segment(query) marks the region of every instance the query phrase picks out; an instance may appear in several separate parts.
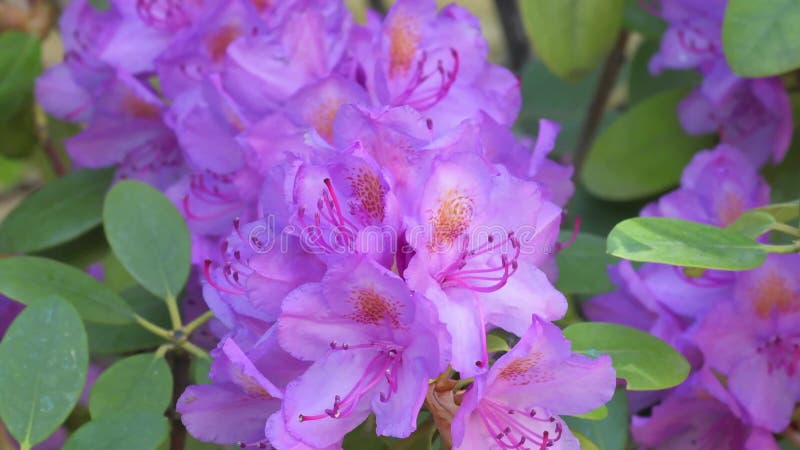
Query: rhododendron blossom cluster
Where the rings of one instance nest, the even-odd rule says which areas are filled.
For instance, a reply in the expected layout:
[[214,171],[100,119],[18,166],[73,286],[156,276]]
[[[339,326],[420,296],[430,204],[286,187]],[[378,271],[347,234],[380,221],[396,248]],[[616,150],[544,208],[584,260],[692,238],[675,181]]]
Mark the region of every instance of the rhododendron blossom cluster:
[[[714,448],[758,450],[779,448],[772,433],[781,433],[788,428],[800,397],[800,314],[800,257],[796,254],[774,254],[759,268],[742,272],[704,270],[693,273],[681,267],[651,263],[636,268],[626,260],[609,268],[609,274],[618,290],[595,297],[583,305],[584,314],[592,320],[615,322],[648,331],[678,348],[692,365],[692,374],[684,384],[672,390],[631,396],[632,434],[637,443],[647,448]],[[675,218],[722,227],[730,226],[748,210],[770,204],[770,187],[758,171],[766,162],[779,163],[787,152],[792,135],[792,114],[788,95],[781,78],[742,78],[731,72],[722,50],[722,24],[727,0],[713,1],[662,0],[653,12],[663,18],[670,26],[662,37],[660,51],[650,60],[650,71],[695,68],[703,75],[703,83],[682,101],[677,112],[686,132],[699,134],[718,131],[721,143],[716,148],[698,153],[684,169],[679,188],[660,197],[641,211],[642,216]],[[757,239],[769,243],[767,234]]]
[[[371,12],[363,25],[355,23],[341,2],[324,0],[236,1],[199,0],[189,1],[114,0],[105,12],[79,0],[72,2],[60,20],[67,57],[37,80],[37,95],[51,114],[87,125],[65,145],[74,161],[84,167],[116,166],[116,178],[142,180],[166,192],[183,214],[192,234],[192,255],[202,280],[204,299],[221,325],[210,374],[213,384],[189,386],[176,405],[190,434],[204,441],[274,449],[340,448],[345,435],[374,413],[377,435],[405,438],[413,432],[431,380],[454,371],[472,383],[453,422],[453,448],[578,448],[577,441],[558,414],[579,414],[598,408],[611,398],[616,382],[610,358],[577,356],[552,321],[564,317],[568,302],[553,286],[558,233],[565,203],[572,193],[571,168],[548,160],[560,126],[543,119],[536,140],[516,136],[510,129],[521,106],[519,83],[509,71],[486,61],[488,50],[477,19],[462,7],[451,5],[437,11],[434,1],[400,0],[383,18]],[[499,360],[487,348],[487,333],[498,328],[523,339]]]

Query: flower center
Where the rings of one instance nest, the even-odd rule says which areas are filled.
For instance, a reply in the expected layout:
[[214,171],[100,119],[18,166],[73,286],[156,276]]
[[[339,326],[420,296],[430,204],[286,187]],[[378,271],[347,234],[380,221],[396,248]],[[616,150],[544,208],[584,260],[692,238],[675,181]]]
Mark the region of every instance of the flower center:
[[399,320],[400,315],[399,308],[401,303],[383,297],[372,289],[362,289],[354,290],[349,300],[355,311],[347,317],[352,320],[362,324],[377,325],[390,324],[394,329],[403,327]]
[[417,29],[417,23],[412,16],[398,14],[394,16],[388,26],[388,31],[390,43],[389,48],[389,57],[390,61],[389,72],[390,77],[393,78],[399,75],[405,75],[409,70],[417,53],[420,36]]
[[466,194],[457,190],[450,190],[440,199],[438,208],[428,221],[432,227],[432,239],[428,246],[430,251],[444,250],[453,244],[457,238],[463,234],[468,228],[474,215],[474,200]]
[[386,214],[385,207],[385,198],[388,189],[383,185],[379,176],[372,170],[365,166],[361,166],[351,172],[347,179],[350,183],[353,195],[356,201],[350,203],[350,213],[354,216],[359,218],[364,224],[379,224],[383,222]]

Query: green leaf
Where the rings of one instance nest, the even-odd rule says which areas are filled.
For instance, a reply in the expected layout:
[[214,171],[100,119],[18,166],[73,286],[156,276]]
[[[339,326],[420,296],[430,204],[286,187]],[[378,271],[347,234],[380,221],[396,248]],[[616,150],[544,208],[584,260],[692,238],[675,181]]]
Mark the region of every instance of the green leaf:
[[614,396],[607,405],[608,415],[604,420],[589,420],[572,417],[564,417],[571,431],[582,435],[593,443],[601,450],[625,450],[627,445],[629,421],[627,397],[624,389],[618,388]]
[[0,417],[12,435],[22,444],[35,444],[44,440],[67,418],[80,397],[86,378],[88,366],[87,340],[80,317],[73,307],[68,303],[54,297],[42,300],[24,309],[8,329],[0,344]]
[[8,119],[0,120],[0,134],[3,138],[0,148],[0,156],[19,159],[29,156],[38,147],[38,140],[36,128],[33,98],[29,95],[22,100],[18,109]]
[[800,199],[787,202],[768,205],[754,209],[753,212],[763,212],[772,216],[777,222],[786,223],[800,217]]
[[[607,274],[607,266],[617,263],[617,259],[607,254],[605,239],[588,233],[579,233],[574,242],[569,246],[557,253],[557,260],[559,271],[559,275],[556,285],[557,289],[568,294],[596,294],[612,291],[614,287]],[[571,238],[571,231],[563,231],[560,235],[559,241],[564,242]]]
[[757,238],[768,231],[772,225],[776,223],[775,218],[769,213],[755,210],[751,210],[744,213],[732,223],[727,226],[728,229],[752,238]]
[[163,414],[171,401],[172,389],[172,376],[169,367],[163,357],[150,353],[143,353],[117,361],[105,371],[101,375],[96,381],[90,393],[89,408],[92,418],[96,419],[106,416],[122,413],[150,413]]
[[0,35],[0,122],[7,121],[22,109],[24,104],[31,94],[35,77],[41,72],[41,51],[39,38],[31,34],[15,31],[6,31]]
[[547,118],[558,122],[562,127],[556,142],[555,155],[573,151],[578,139],[588,108],[593,96],[597,78],[596,73],[577,82],[564,81],[552,74],[540,60],[531,60],[523,69],[521,76],[523,104],[516,127],[526,134],[537,134],[539,119]]
[[607,252],[615,256],[635,261],[661,263],[687,267],[727,270],[748,270],[760,266],[765,259],[766,253],[762,246],[753,239],[731,230],[677,219],[653,217],[640,217],[626,220],[620,223],[610,232],[607,242]]
[[578,415],[574,415],[570,417],[574,417],[589,420],[600,420],[605,419],[608,415],[608,410],[605,405],[601,405],[600,407],[586,413]]
[[113,187],[106,198],[103,214],[106,236],[115,255],[132,276],[145,288],[161,298],[176,297],[183,287],[188,277],[190,266],[190,240],[187,226],[179,212],[165,196],[153,188],[143,183],[134,181],[122,181]]
[[630,103],[635,104],[660,92],[699,85],[700,77],[696,72],[689,70],[667,70],[657,75],[652,75],[647,67],[653,55],[659,50],[660,44],[658,38],[644,41],[637,50],[630,67],[629,90]]
[[587,437],[580,433],[573,430],[573,433],[578,440],[581,450],[601,450],[596,444]]
[[711,137],[694,137],[686,134],[679,123],[676,109],[685,92],[681,89],[659,93],[639,103],[616,119],[595,141],[588,155],[580,176],[587,190],[598,197],[611,200],[628,200],[642,198],[659,193],[677,184],[684,167],[691,159],[695,152],[712,145]]
[[34,253],[35,256],[39,256],[55,260],[61,262],[83,269],[101,260],[111,253],[101,226],[97,226],[88,232],[74,239],[62,244],[40,251]]
[[595,357],[602,354],[610,355],[618,378],[624,378],[627,382],[627,389],[636,391],[643,390],[658,390],[673,387],[683,382],[689,374],[690,366],[684,357],[670,345],[650,334],[628,327],[611,323],[593,322],[584,322],[571,325],[564,330],[564,334],[572,343],[573,351]]
[[100,224],[102,219],[102,206],[105,193],[111,181],[114,172],[108,170],[80,170],[46,184],[43,188],[27,197],[20,205],[16,207],[0,225],[0,251],[9,253],[32,252],[55,246],[75,238]]
[[526,27],[536,52],[552,72],[565,79],[577,79],[589,74],[597,67],[614,44],[622,24],[624,0],[576,0],[564,1],[542,0],[528,0],[519,3]]
[[800,3],[796,0],[730,0],[726,9],[722,32],[723,49],[728,63],[736,74],[746,77],[764,77],[782,74],[800,66]]
[[[163,339],[146,330],[137,324],[116,325],[95,323],[87,323],[86,328],[89,340],[90,349],[93,354],[110,354],[121,353],[151,349],[164,342]],[[169,318],[163,301],[138,286],[134,286],[123,291],[121,295],[137,314],[143,317],[151,322],[164,328],[170,328]]]
[[44,258],[23,256],[11,258],[0,259],[0,293],[25,304],[34,304],[43,299],[54,296],[67,300],[75,307],[83,319],[92,322],[115,324],[132,323],[132,311],[126,302],[109,288],[80,270],[65,264]]
[[107,416],[88,422],[70,436],[62,450],[103,450],[114,449],[137,450],[154,450],[167,437],[168,429],[167,419],[162,414],[146,413],[128,413]]

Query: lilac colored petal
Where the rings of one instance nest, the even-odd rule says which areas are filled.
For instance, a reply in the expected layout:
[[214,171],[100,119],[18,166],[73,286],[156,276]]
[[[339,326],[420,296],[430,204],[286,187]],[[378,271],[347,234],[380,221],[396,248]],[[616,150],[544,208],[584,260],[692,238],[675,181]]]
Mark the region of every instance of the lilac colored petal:
[[793,408],[800,394],[800,387],[797,382],[793,382],[787,373],[779,368],[773,368],[767,357],[750,357],[742,360],[736,367],[731,370],[728,380],[731,391],[749,414],[753,423],[774,432],[780,432],[790,424]]
[[203,441],[225,444],[235,444],[239,442],[260,441],[264,439],[264,428],[267,417],[279,408],[279,402],[266,400],[262,397],[249,395],[238,390],[231,385],[195,385],[187,388],[178,400],[177,409],[182,415],[182,421],[191,435]]
[[36,81],[35,91],[37,100],[47,112],[62,120],[80,122],[86,121],[91,117],[93,105],[91,97],[88,92],[76,83],[68,66],[64,64],[59,64],[46,70]]
[[514,275],[503,288],[494,292],[482,295],[482,306],[486,322],[521,336],[530,328],[530,316],[534,314],[547,320],[557,320],[563,317],[567,310],[567,302],[565,297],[552,285],[543,272],[526,262],[522,262]]
[[[340,396],[343,400],[361,378],[366,377],[372,356],[370,350],[358,349],[350,350],[332,350],[324,357],[310,367],[308,371],[287,386],[283,406],[283,413],[288,432],[299,440],[313,447],[326,447],[341,441],[345,434],[360,424],[370,413],[370,402],[380,388],[376,385],[367,393],[352,404],[352,409],[348,409],[347,413],[338,418],[329,417],[325,411],[333,408],[335,397]],[[301,420],[300,415],[310,417]],[[323,416],[317,419],[310,419],[318,416]]]
[[488,376],[488,385],[485,396],[504,404],[524,410],[534,405],[559,414],[579,414],[590,411],[608,402],[613,395],[616,380],[616,376],[609,357],[604,355],[594,359],[571,353],[570,344],[555,325],[535,317],[533,324],[518,344],[496,362]]

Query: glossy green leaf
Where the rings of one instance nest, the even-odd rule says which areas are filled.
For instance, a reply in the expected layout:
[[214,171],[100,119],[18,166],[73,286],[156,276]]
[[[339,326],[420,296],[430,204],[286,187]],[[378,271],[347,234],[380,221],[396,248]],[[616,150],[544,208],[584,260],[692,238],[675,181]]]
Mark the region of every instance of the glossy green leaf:
[[603,405],[598,408],[583,414],[570,416],[575,417],[580,419],[593,420],[600,420],[605,419],[608,415],[608,411],[607,406]]
[[146,413],[128,413],[107,416],[88,422],[70,436],[62,450],[105,450],[114,449],[137,450],[154,450],[167,437],[168,431],[167,419],[162,414]]
[[762,246],[753,239],[731,230],[677,219],[652,217],[640,217],[626,220],[620,223],[610,232],[607,242],[607,251],[612,255],[629,260],[645,262],[655,262],[680,266],[727,270],[746,270],[755,268],[763,263],[766,253]]
[[[604,238],[587,233],[579,233],[574,242],[569,246],[557,253],[557,262],[559,269],[559,275],[556,285],[557,289],[568,294],[596,294],[611,291],[614,287],[607,274],[607,267],[619,261],[606,253],[606,243]],[[564,242],[571,238],[571,231],[565,231],[560,234],[559,241]]]
[[800,199],[787,202],[768,205],[751,210],[757,212],[763,212],[768,214],[774,218],[778,222],[784,223],[792,221],[800,217]]
[[563,1],[541,0],[528,0],[519,3],[527,30],[537,54],[545,63],[552,72],[565,79],[577,79],[589,74],[598,66],[615,43],[622,24],[624,0],[579,0]]
[[[113,354],[152,349],[163,343],[163,339],[146,330],[137,324],[116,325],[95,323],[87,323],[86,328],[91,352],[95,354]],[[121,295],[137,314],[155,324],[168,329],[170,325],[168,314],[165,306],[162,300],[154,296],[139,286],[134,286],[123,291]]]
[[562,127],[556,142],[555,154],[574,151],[589,105],[591,102],[597,80],[597,73],[575,82],[565,81],[552,74],[540,60],[531,60],[523,69],[521,76],[523,104],[516,127],[526,134],[533,135],[537,133],[540,119],[545,118],[558,122]]
[[106,198],[103,214],[106,236],[114,253],[121,263],[140,284],[154,294],[163,298],[170,296],[176,297],[183,287],[188,277],[190,266],[190,241],[188,229],[181,214],[163,194],[144,183],[133,181],[122,181],[113,187]]
[[25,304],[33,304],[43,299],[54,296],[67,300],[75,307],[84,320],[102,323],[123,324],[132,322],[132,310],[125,301],[109,288],[82,271],[66,264],[44,258],[23,256],[19,257],[0,259],[0,293]]
[[602,354],[609,355],[617,372],[617,377],[626,379],[628,390],[658,390],[673,387],[683,382],[689,374],[690,366],[684,357],[670,345],[652,335],[633,328],[615,324],[598,322],[584,322],[571,325],[564,330],[564,334],[572,343],[573,351],[595,357]]
[[782,74],[800,66],[800,3],[796,0],[730,0],[727,5],[722,32],[723,49],[728,63],[736,74],[746,77],[764,77]]
[[93,419],[120,413],[152,413],[163,414],[171,401],[172,391],[172,376],[169,367],[163,357],[150,353],[143,353],[120,360],[104,371],[96,381],[90,393],[89,409]]
[[12,435],[20,442],[26,444],[35,444],[44,440],[65,420],[79,399],[85,383],[88,366],[87,339],[80,316],[68,302],[52,297],[39,301],[23,310],[7,331],[0,344],[0,417]]
[[79,236],[101,223],[103,199],[114,172],[109,170],[80,170],[48,183],[40,190],[30,195],[18,206],[10,214],[0,225],[0,252],[14,253],[19,252],[33,252],[61,244]]
[[564,417],[571,431],[576,432],[588,439],[601,450],[623,450],[627,448],[629,421],[627,397],[624,389],[618,388],[610,402],[606,404],[608,414],[606,418],[601,420],[589,420],[572,417]]
[[776,223],[775,218],[770,214],[763,211],[751,210],[744,213],[726,228],[752,238],[757,238],[768,231],[772,225]]
[[712,145],[711,137],[688,136],[680,126],[676,110],[679,102],[686,93],[682,90],[673,90],[659,93],[639,103],[616,119],[595,141],[587,156],[580,177],[589,192],[601,198],[612,200],[629,200],[642,198],[659,193],[677,184],[684,167],[696,152]]
[[0,122],[7,121],[23,108],[23,104],[30,98],[35,77],[41,72],[41,51],[39,38],[31,34],[15,31],[7,31],[0,34]]
[[657,75],[651,74],[648,67],[650,60],[659,49],[660,39],[651,39],[643,41],[638,49],[630,66],[629,87],[629,98],[631,103],[635,104],[660,92],[699,85],[700,77],[695,71],[687,70],[667,70]]

